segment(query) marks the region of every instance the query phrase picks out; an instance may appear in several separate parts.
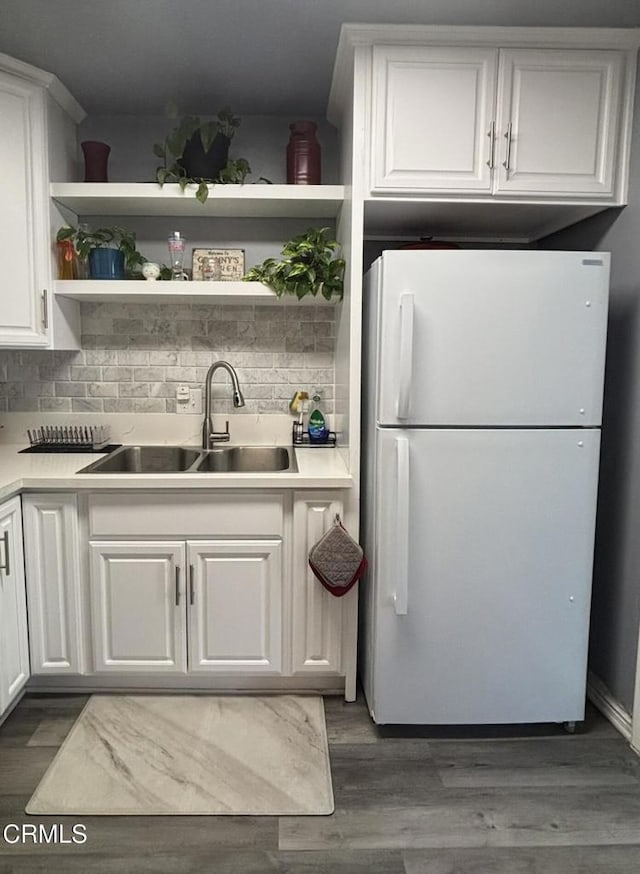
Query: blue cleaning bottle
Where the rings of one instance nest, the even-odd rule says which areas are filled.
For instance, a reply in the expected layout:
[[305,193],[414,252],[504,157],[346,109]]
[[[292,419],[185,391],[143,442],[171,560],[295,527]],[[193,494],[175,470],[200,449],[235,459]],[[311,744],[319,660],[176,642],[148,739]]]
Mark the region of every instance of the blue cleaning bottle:
[[310,443],[320,444],[328,442],[329,432],[325,417],[320,407],[321,397],[317,393],[313,397],[313,408],[310,414],[308,422],[308,431]]

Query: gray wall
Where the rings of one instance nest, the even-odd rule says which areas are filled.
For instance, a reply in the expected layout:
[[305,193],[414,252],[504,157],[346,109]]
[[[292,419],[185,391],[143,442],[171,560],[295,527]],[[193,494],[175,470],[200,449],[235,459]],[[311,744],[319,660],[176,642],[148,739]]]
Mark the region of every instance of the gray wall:
[[590,648],[590,668],[602,679],[616,699],[631,713],[633,706],[636,657],[640,616],[640,109],[638,98],[640,85],[638,81],[631,165],[631,179],[628,205],[622,210],[608,211],[540,242],[540,248],[611,251],[612,268],[599,493]]

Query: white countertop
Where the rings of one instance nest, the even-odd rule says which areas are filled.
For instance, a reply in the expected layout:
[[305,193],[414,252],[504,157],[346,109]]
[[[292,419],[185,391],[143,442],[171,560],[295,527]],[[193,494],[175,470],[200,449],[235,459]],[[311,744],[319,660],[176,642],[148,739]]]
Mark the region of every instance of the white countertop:
[[25,448],[24,444],[0,444],[0,500],[6,499],[24,490],[87,490],[132,488],[161,489],[315,488],[351,488],[353,481],[338,450],[331,448],[300,448],[294,449],[299,472],[253,473],[93,474],[76,475],[78,471],[96,461],[100,456],[95,453],[35,453],[19,454],[19,450]]

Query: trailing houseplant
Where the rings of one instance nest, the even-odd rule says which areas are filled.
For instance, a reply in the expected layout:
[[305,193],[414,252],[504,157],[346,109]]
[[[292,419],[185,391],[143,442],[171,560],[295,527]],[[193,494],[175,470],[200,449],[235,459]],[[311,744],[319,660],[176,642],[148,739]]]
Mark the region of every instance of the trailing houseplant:
[[340,244],[329,237],[330,232],[328,228],[309,228],[305,233],[290,240],[283,247],[280,259],[268,258],[261,264],[250,269],[243,278],[246,281],[256,281],[264,283],[274,290],[277,296],[293,295],[300,299],[310,294],[314,296],[320,294],[328,300],[335,296],[342,299],[343,294],[345,263],[344,259],[336,256]]
[[186,115],[179,119],[176,106],[172,102],[167,109],[169,117],[177,120],[177,124],[162,143],[156,143],[153,147],[154,154],[164,162],[156,170],[156,180],[161,186],[166,182],[177,182],[183,191],[188,184],[197,184],[196,198],[203,204],[208,198],[208,183],[243,183],[251,168],[245,158],[229,159],[228,154],[230,144],[240,123],[240,118],[234,115],[229,107],[223,107],[212,120],[204,121],[198,116]]
[[71,240],[80,258],[88,260],[91,278],[104,278],[123,279],[126,272],[133,274],[147,259],[137,250],[135,233],[119,226],[100,228],[93,231],[79,227],[65,226],[57,232],[57,241]]

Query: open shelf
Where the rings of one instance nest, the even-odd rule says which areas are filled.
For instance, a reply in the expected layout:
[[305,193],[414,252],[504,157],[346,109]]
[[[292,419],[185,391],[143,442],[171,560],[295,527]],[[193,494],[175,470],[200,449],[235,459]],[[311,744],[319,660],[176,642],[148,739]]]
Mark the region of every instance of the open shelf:
[[299,302],[294,296],[277,297],[271,289],[259,282],[227,281],[212,282],[194,281],[96,280],[58,280],[55,284],[55,296],[83,302],[162,303],[179,303],[228,304],[293,305],[299,306],[318,305],[333,306],[337,301],[328,301],[320,295],[316,297],[308,295]]
[[202,205],[195,197],[196,186],[190,185],[183,193],[178,184],[167,184],[162,187],[155,183],[53,183],[50,188],[51,198],[78,215],[120,216],[233,217],[266,218],[336,218],[344,198],[344,187],[339,185],[304,186],[300,185],[235,184],[211,185],[208,200]]

